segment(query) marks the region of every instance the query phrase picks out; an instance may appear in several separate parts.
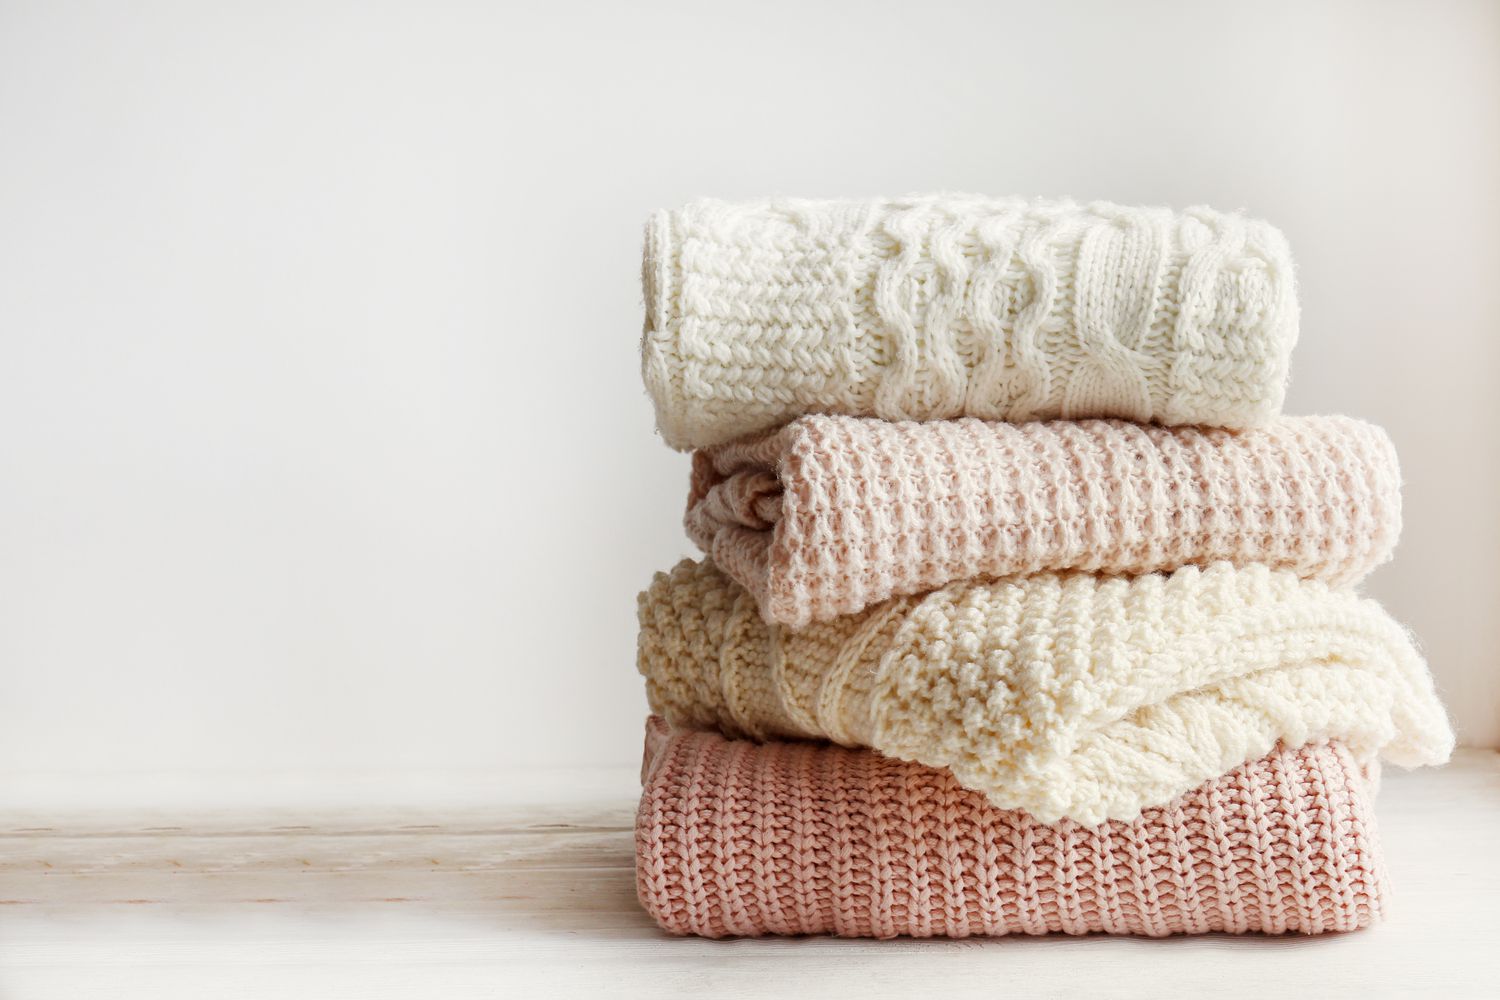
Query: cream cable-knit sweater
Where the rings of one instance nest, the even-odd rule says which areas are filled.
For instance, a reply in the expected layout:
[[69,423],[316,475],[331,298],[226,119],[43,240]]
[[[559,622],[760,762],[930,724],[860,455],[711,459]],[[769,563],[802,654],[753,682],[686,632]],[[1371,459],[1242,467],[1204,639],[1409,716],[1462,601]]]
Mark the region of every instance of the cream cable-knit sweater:
[[1439,763],[1447,759],[1454,739],[1424,663],[1403,629],[1370,600],[1261,566],[1236,569],[1227,563],[1135,578],[1048,574],[950,586],[924,596],[895,599],[863,613],[794,632],[764,623],[750,595],[709,562],[683,561],[640,596],[639,660],[651,706],[675,725],[763,739],[822,738],[949,770],[1000,808],[1024,809],[1042,821],[1128,819],[1283,745],[1337,739],[1361,759],[1383,757],[1404,767]]
[[1335,583],[1355,582],[1390,556],[1400,532],[1400,475],[1393,444],[1380,428],[1344,417],[1281,418],[1260,430],[1172,428],[1104,420],[1003,423],[966,419],[920,423],[809,415],[775,432],[696,453],[685,523],[688,535],[718,566],[753,593],[766,620],[794,627],[859,611],[892,596],[921,593],[957,580],[1067,569],[1133,575],[1225,560],[1241,565],[1260,563]]
[[1104,416],[1172,424],[1261,426],[1279,412],[1298,320],[1292,260],[1284,236],[1268,224],[1199,207],[1180,213],[1165,209],[965,195],[931,195],[859,201],[774,200],[735,204],[704,199],[656,216],[648,223],[643,270],[647,316],[642,344],[643,374],[664,440],[678,449],[715,445],[814,412],[922,420],[969,416],[1013,421]]

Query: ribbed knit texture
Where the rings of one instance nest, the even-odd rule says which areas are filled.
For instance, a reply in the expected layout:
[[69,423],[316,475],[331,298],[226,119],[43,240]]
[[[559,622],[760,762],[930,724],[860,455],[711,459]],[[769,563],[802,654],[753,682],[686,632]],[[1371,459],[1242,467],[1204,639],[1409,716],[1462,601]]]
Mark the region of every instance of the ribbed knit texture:
[[1279,413],[1298,320],[1292,260],[1284,237],[1268,224],[1199,207],[1178,213],[1166,209],[953,195],[858,201],[773,200],[738,204],[702,200],[655,216],[648,225],[643,268],[646,308],[641,364],[663,438],[678,449],[714,445],[814,412],[924,420],[964,416],[1006,420],[1106,417],[1174,424],[1258,427]]
[[731,742],[712,733],[669,733],[659,718],[649,721],[642,796],[636,824],[636,881],[641,904],[667,932],[698,935],[833,934],[852,937],[949,936],[1102,932],[1157,936],[1218,931],[1310,934],[1361,929],[1381,918],[1386,889],[1366,782],[1352,754],[1338,745],[1315,744],[1248,763],[1129,823],[1115,822],[1091,829],[1067,822],[1050,827],[1020,812],[999,810],[943,772],[861,751],[809,744]]
[[796,627],[857,612],[888,597],[920,593],[958,580],[1070,569],[1133,575],[1226,559],[1238,565],[1264,564],[1336,583],[1355,582],[1390,556],[1400,532],[1400,476],[1393,444],[1379,427],[1344,417],[1279,418],[1263,429],[1238,432],[1142,425],[1119,421],[1004,423],[966,419],[920,423],[812,415],[766,435],[696,453],[685,525],[691,539],[754,595],[766,620]]
[[711,564],[683,561],[640,596],[639,660],[652,708],[675,725],[767,739],[823,738],[942,768],[1001,808],[1022,808],[1043,821],[1129,819],[1282,744],[1339,739],[1363,762],[1377,755],[1404,766],[1442,763],[1451,751],[1453,736],[1427,670],[1405,631],[1371,600],[1262,566],[1237,569],[1225,563],[1136,578],[1047,574],[955,584],[920,597],[898,598],[858,614],[793,632],[763,622],[750,595]]

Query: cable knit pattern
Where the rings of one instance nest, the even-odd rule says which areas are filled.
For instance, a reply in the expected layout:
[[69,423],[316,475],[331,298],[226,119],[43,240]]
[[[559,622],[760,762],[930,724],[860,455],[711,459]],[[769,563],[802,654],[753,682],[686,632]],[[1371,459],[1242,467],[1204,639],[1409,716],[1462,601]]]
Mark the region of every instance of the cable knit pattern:
[[1247,763],[1130,822],[1114,822],[1092,829],[1066,822],[1049,827],[1022,813],[997,809],[944,772],[860,751],[807,744],[750,744],[707,733],[670,733],[659,718],[648,721],[643,793],[635,827],[638,898],[652,917],[669,933],[702,935],[823,934],[876,938],[1103,932],[1154,936],[1209,932],[1314,933],[1357,930],[1380,920],[1386,889],[1367,782],[1350,752],[1335,744],[1314,744]]
[[920,593],[957,580],[1069,569],[1118,574],[1140,574],[1221,560],[1241,565],[1260,563],[1340,584],[1356,581],[1390,556],[1400,532],[1400,475],[1393,446],[1382,429],[1344,417],[1280,418],[1263,429],[1238,432],[1096,420],[1011,424],[968,419],[921,423],[812,415],[766,435],[696,453],[685,525],[691,539],[754,595],[766,620],[793,627],[857,612],[888,597]]
[[715,445],[813,412],[923,420],[970,416],[1011,421],[1094,417],[1234,427],[1262,426],[1279,413],[1299,323],[1292,260],[1282,233],[1265,223],[1197,207],[1184,212],[1093,203],[934,195],[860,201],[771,200],[740,204],[706,200],[656,215],[648,224],[643,269],[646,309],[641,365],[663,438],[677,449]]
[[640,596],[639,659],[652,708],[674,725],[762,739],[824,738],[951,771],[962,785],[983,792],[996,807],[1026,810],[1042,821],[1129,819],[1274,748],[1337,738],[1362,761],[1378,755],[1405,766],[1442,763],[1454,740],[1427,669],[1405,631],[1371,600],[1259,565],[1237,569],[1225,563],[1136,578],[1049,574],[955,584],[923,596],[894,599],[862,613],[795,631],[764,623],[749,593],[708,562],[683,561]]

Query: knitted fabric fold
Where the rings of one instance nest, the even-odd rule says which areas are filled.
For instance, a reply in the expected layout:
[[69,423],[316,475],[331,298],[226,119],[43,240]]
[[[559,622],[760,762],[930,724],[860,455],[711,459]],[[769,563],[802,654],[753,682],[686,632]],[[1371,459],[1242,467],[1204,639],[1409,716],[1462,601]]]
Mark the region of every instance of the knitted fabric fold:
[[928,195],[859,201],[772,200],[735,204],[703,199],[650,219],[642,268],[646,307],[641,367],[664,440],[679,449],[716,445],[814,412],[924,420],[967,416],[1012,421],[1109,417],[1161,423],[1247,427],[1263,425],[1279,413],[1299,319],[1292,260],[1283,234],[1266,223],[1198,207],[1186,211],[966,195]]
[[1042,821],[1130,819],[1283,744],[1338,739],[1362,762],[1378,756],[1404,766],[1442,763],[1451,752],[1453,736],[1425,664],[1404,630],[1371,600],[1262,566],[1237,569],[1226,563],[1134,578],[1045,574],[952,585],[924,596],[893,599],[859,614],[793,631],[765,623],[748,593],[709,562],[684,561],[641,594],[638,660],[652,709],[674,725],[762,739],[825,739],[952,771],[960,784],[981,792],[997,807],[1024,809]]
[[966,419],[921,423],[813,415],[769,434],[695,453],[685,526],[692,541],[754,595],[766,620],[796,627],[856,612],[892,596],[920,593],[958,580],[1060,570],[1140,574],[1223,560],[1239,564],[1264,564],[1338,584],[1356,581],[1391,555],[1400,532],[1400,475],[1393,444],[1379,427],[1344,417],[1280,418],[1262,429],[1239,432],[1097,420],[1013,424]]
[[1367,781],[1349,750],[1327,742],[1271,752],[1130,821],[1089,828],[1067,822],[1048,826],[1021,812],[998,809],[942,771],[859,751],[809,744],[731,742],[714,733],[670,732],[659,718],[649,720],[642,794],[636,823],[636,875],[639,900],[660,926],[671,933],[707,936],[817,934],[878,938],[1099,932],[1155,936],[1208,932],[1315,933],[1358,930],[1380,920],[1387,891]]

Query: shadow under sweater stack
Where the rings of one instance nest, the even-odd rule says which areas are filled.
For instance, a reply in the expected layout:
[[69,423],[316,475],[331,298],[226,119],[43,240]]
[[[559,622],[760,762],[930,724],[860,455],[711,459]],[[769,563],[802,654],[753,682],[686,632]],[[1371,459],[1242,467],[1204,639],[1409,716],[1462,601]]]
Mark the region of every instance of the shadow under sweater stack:
[[829,933],[849,936],[1349,931],[1379,919],[1388,892],[1371,809],[1381,759],[1406,767],[1443,763],[1454,739],[1425,664],[1404,629],[1352,587],[1391,555],[1400,529],[1400,476],[1391,442],[1379,428],[1346,418],[1280,415],[1298,315],[1290,252],[1277,229],[1232,214],[956,196],[863,201],[697,202],[651,220],[646,241],[643,373],[665,441],[694,452],[685,528],[705,556],[658,575],[640,599],[639,663],[651,704],[636,837],[639,899],[665,930],[706,936]]

